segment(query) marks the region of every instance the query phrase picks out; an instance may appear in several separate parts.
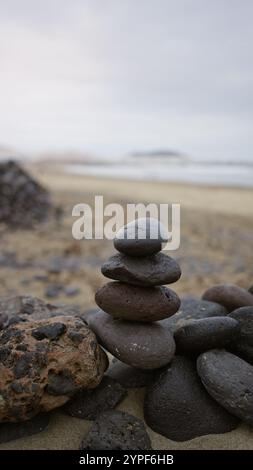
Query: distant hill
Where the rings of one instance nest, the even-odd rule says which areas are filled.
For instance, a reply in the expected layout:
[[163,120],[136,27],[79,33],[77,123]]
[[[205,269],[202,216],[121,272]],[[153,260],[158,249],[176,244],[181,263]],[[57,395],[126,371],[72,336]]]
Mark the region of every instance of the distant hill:
[[188,157],[187,156],[177,151],[166,149],[152,149],[154,150],[130,152],[129,156],[131,157],[142,158],[142,157],[147,158],[172,158],[185,159]]

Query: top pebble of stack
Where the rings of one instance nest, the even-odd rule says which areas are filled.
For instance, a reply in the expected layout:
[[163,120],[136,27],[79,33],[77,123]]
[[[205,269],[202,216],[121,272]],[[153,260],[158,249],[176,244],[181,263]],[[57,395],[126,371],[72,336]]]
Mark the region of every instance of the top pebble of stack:
[[118,231],[114,240],[114,246],[116,250],[130,256],[148,256],[159,252],[162,248],[162,244],[168,241],[168,234],[162,224],[157,220],[153,218],[141,218],[131,222],[123,227]]

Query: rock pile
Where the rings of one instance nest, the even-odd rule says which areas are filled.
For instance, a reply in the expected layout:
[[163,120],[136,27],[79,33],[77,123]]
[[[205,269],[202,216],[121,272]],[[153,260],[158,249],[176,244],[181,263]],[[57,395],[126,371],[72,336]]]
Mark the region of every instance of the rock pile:
[[[118,233],[114,241],[114,246],[120,253],[113,256],[102,266],[102,273],[115,281],[108,283],[97,291],[95,298],[97,305],[102,309],[89,317],[89,325],[95,333],[103,347],[120,360],[133,367],[141,369],[157,369],[170,363],[174,355],[175,345],[172,335],[168,328],[158,321],[169,317],[176,313],[180,306],[180,300],[175,292],[162,284],[176,282],[180,277],[181,273],[179,265],[171,258],[160,252],[162,248],[162,244],[166,239],[165,229],[156,219],[139,219],[125,226]],[[142,234],[142,238],[139,238],[138,229]]]
[[50,200],[48,192],[39,184],[26,172],[16,163],[12,161],[7,161],[9,162],[0,163],[0,223],[3,222],[10,226],[19,227],[30,227],[36,222],[40,222],[46,219],[48,215],[50,207]]
[[[184,298],[181,305],[177,295],[170,289],[162,285],[178,281],[180,274],[180,269],[176,262],[159,251],[162,245],[163,236],[151,241],[148,236],[157,222],[152,220],[147,230],[147,237],[140,240],[136,236],[138,221],[123,228],[117,235],[114,241],[114,245],[118,252],[102,265],[102,274],[113,280],[97,291],[95,299],[100,310],[88,316],[87,320],[102,346],[116,358],[106,374],[126,388],[146,386],[144,405],[144,418],[149,427],[168,438],[177,441],[185,441],[202,435],[224,433],[233,430],[241,419],[252,426],[253,400],[253,368],[251,364],[253,360],[253,320],[252,307],[253,297],[251,293],[236,286],[222,285],[211,288],[203,295],[203,299]],[[140,221],[142,229],[144,221]]]

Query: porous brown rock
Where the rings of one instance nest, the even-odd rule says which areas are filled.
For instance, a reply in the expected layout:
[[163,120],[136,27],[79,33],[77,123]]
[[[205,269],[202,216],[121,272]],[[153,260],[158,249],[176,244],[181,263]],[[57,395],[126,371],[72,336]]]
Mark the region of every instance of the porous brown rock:
[[12,325],[0,332],[0,422],[15,422],[28,420],[40,412],[52,410],[66,403],[75,393],[84,388],[88,389],[96,387],[100,382],[108,365],[108,360],[105,352],[101,350],[92,331],[79,318],[60,316],[54,318],[37,321],[28,321]]

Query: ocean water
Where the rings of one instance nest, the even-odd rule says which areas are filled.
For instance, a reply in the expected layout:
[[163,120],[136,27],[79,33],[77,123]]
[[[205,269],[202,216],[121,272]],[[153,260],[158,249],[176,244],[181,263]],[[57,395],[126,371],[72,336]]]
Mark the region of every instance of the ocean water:
[[113,178],[156,181],[161,181],[182,182],[202,185],[219,186],[253,187],[253,165],[247,164],[238,164],[197,163],[193,162],[183,163],[171,163],[167,162],[157,163],[142,161],[142,163],[133,163],[135,162],[123,163],[93,164],[71,164],[65,165],[65,171],[69,173],[76,174]]

